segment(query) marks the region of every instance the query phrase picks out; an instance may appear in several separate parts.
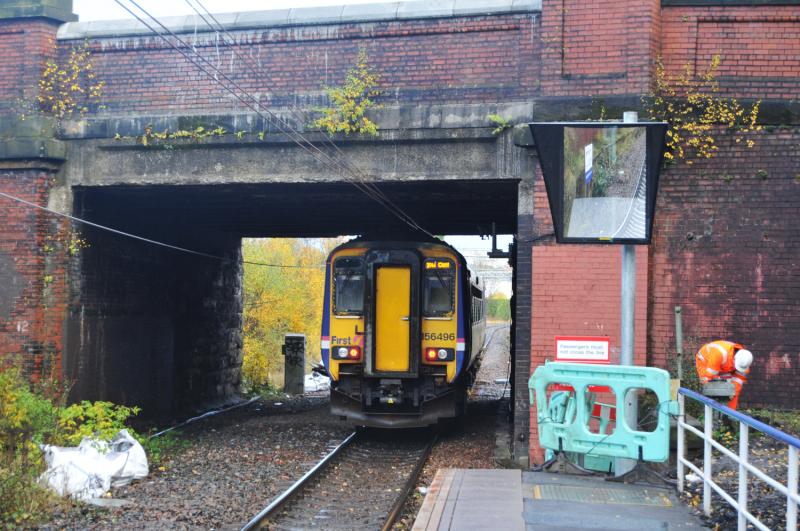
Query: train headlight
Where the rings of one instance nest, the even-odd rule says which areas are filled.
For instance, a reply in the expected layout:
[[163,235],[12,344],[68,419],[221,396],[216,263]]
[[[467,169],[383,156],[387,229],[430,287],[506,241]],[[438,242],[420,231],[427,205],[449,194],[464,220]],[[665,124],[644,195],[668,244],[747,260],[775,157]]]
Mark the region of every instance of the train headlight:
[[334,359],[340,360],[357,361],[361,360],[361,348],[358,346],[338,346],[333,351],[333,355]]
[[448,348],[429,347],[425,349],[424,356],[424,360],[427,362],[432,362],[453,361],[455,358],[455,353],[454,349]]

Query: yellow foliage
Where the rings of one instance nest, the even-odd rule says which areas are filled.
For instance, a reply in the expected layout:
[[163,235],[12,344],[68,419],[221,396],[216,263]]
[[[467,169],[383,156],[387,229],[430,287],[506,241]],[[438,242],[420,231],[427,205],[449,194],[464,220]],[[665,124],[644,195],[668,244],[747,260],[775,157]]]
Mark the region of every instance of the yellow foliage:
[[27,417],[25,409],[20,403],[21,398],[20,394],[19,375],[17,369],[8,369],[0,372],[0,431],[7,431],[18,430],[24,427]]
[[307,367],[320,360],[320,341],[322,302],[324,282],[324,264],[329,251],[337,242],[309,239],[277,239],[261,240],[245,239],[243,243],[244,260],[254,262],[301,265],[305,268],[276,268],[245,264],[244,279],[244,355],[242,373],[245,387],[258,387],[282,377],[283,363],[281,348],[286,333],[301,333],[306,335],[306,359]]
[[[666,139],[667,151],[664,158],[668,161],[684,160],[688,165],[692,164],[692,158],[705,159],[713,157],[719,149],[714,134],[715,129],[720,127],[734,133],[736,142],[740,143],[745,135],[761,131],[762,127],[757,124],[760,101],[746,109],[735,98],[724,98],[718,95],[719,87],[716,76],[720,63],[720,55],[715,55],[706,71],[693,75],[691,65],[687,64],[681,73],[673,76],[667,73],[663,63],[659,60],[656,66],[655,85],[651,100],[644,102],[651,118],[669,123]],[[754,141],[750,138],[746,138],[747,148],[754,147]]]
[[137,406],[132,408],[103,401],[83,401],[60,410],[58,414],[58,425],[63,431],[63,437],[68,446],[77,446],[86,437],[94,437],[101,440],[109,441],[122,429],[126,428],[125,422],[129,417],[137,415],[141,410]]
[[46,62],[42,71],[38,84],[38,93],[36,100],[40,111],[60,119],[70,118],[75,112],[82,115],[89,111],[87,104],[94,104],[99,103],[105,83],[96,79],[92,71],[91,53],[86,42],[81,46],[75,47],[71,50],[63,66],[53,61]]
[[344,84],[340,87],[326,89],[333,107],[322,109],[323,116],[314,122],[313,126],[325,130],[328,134],[343,133],[347,135],[353,133],[377,136],[377,125],[365,116],[367,110],[379,107],[373,99],[381,94],[377,87],[380,80],[380,76],[369,63],[366,51],[362,48],[359,53],[356,65],[348,71]]

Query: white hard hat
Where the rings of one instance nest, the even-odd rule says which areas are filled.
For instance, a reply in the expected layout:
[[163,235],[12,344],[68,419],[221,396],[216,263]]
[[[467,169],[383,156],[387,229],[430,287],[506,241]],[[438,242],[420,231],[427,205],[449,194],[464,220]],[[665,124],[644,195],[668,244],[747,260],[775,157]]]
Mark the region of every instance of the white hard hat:
[[734,365],[736,370],[742,372],[746,371],[749,368],[753,361],[753,354],[748,350],[744,349],[740,349],[735,353],[734,358]]

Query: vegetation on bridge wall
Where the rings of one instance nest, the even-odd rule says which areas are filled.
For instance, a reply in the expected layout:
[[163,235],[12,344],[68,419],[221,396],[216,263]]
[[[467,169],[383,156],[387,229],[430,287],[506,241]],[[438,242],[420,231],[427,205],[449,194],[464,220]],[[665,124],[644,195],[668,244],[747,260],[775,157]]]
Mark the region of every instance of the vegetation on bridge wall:
[[347,73],[343,84],[338,87],[330,87],[326,89],[332,106],[322,109],[323,116],[316,120],[313,125],[332,135],[337,133],[371,135],[377,135],[377,125],[366,116],[367,111],[380,107],[375,100],[382,92],[378,88],[380,81],[380,75],[370,63],[365,48],[360,48],[356,63]]
[[669,125],[666,135],[666,147],[664,158],[668,163],[681,161],[691,166],[695,159],[707,159],[716,155],[719,149],[716,135],[720,132],[731,132],[737,144],[743,142],[746,147],[751,148],[755,145],[754,134],[762,131],[762,126],[758,124],[760,100],[748,107],[741,105],[736,98],[728,98],[719,96],[719,82],[717,78],[721,60],[719,55],[715,55],[706,71],[695,73],[688,62],[679,74],[671,75],[667,73],[662,62],[658,60],[654,81],[655,85],[652,98],[645,100],[645,107],[652,120],[666,121]]

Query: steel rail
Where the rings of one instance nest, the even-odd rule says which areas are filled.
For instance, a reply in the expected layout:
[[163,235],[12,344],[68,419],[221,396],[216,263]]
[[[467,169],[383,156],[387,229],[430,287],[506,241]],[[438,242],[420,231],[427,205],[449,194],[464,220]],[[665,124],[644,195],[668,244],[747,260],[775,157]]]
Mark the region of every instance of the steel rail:
[[438,439],[438,433],[432,438],[415,465],[400,494],[396,500],[388,514],[385,522],[380,531],[387,531],[391,529],[413,489],[432,450]]
[[259,525],[269,516],[275,512],[288,500],[303,487],[332,461],[342,450],[350,445],[358,436],[358,432],[353,432],[305,474],[276,498],[266,507],[241,528],[241,531],[247,531],[259,528]]

